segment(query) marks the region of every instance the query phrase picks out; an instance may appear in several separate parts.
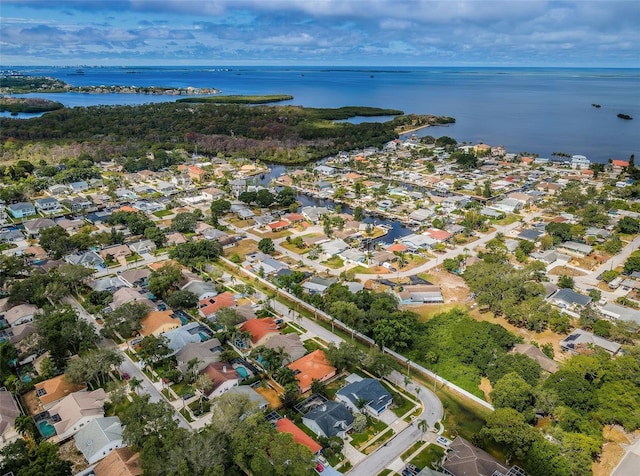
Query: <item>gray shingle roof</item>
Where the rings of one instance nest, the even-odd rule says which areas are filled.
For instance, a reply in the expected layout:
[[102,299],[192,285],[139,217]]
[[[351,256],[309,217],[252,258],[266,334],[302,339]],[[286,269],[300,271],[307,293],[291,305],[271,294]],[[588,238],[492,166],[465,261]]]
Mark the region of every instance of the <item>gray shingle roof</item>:
[[334,401],[327,401],[313,409],[305,415],[303,419],[314,421],[322,430],[327,437],[335,436],[339,433],[348,429],[353,423],[354,418],[350,411],[342,404]]

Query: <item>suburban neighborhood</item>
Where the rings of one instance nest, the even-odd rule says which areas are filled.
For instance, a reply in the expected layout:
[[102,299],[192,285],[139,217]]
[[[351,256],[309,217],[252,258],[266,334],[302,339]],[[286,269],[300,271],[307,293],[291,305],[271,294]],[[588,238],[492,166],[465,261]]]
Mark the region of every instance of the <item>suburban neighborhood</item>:
[[[29,441],[52,443],[76,475],[205,474],[451,475],[514,476],[553,474],[631,475],[622,469],[638,459],[640,284],[640,189],[633,157],[600,165],[581,155],[549,158],[510,153],[504,147],[406,135],[382,147],[345,152],[302,167],[271,166],[244,158],[185,156],[184,164],[156,170],[129,170],[117,161],[64,160],[57,164],[18,162],[26,187],[2,183],[0,227],[0,448]],[[207,474],[195,454],[182,474],[176,456],[192,453],[189,444],[206,446]],[[231,457],[218,462],[213,449],[198,438],[230,442]],[[167,454],[165,469],[151,466],[152,454]],[[559,473],[547,473],[546,462],[556,460]]]

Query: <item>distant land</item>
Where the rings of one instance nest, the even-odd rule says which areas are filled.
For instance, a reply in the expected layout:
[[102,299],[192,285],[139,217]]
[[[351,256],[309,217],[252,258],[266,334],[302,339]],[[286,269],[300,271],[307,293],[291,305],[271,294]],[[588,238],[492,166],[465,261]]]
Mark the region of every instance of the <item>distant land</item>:
[[71,92],[95,94],[137,94],[160,95],[208,95],[221,93],[217,88],[204,88],[186,87],[174,88],[170,87],[150,86],[141,87],[139,86],[105,85],[95,86],[90,85],[80,86],[72,86],[61,80],[49,77],[28,76],[14,75],[5,75],[0,77],[0,94],[54,93],[62,93]]
[[7,111],[14,115],[21,113],[39,113],[53,111],[65,107],[62,103],[45,99],[35,98],[22,98],[6,97],[0,96],[0,112],[4,112]]

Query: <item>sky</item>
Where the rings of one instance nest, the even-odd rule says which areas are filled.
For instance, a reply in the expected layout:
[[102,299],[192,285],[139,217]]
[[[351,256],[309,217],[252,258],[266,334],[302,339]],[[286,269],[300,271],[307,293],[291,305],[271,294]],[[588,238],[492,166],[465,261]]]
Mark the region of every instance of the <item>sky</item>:
[[0,4],[0,64],[4,66],[19,65],[136,65],[220,65],[459,66],[640,67],[640,0],[561,1],[507,0],[434,1],[430,0],[2,0]]

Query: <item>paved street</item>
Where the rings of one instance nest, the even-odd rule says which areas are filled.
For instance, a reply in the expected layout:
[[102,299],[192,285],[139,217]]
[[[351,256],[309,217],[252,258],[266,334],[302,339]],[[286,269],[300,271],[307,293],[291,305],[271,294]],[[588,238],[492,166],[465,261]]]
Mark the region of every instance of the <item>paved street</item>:
[[422,437],[422,431],[417,428],[417,423],[414,422],[374,452],[347,473],[352,476],[371,476],[377,474],[390,464],[417,441]]

